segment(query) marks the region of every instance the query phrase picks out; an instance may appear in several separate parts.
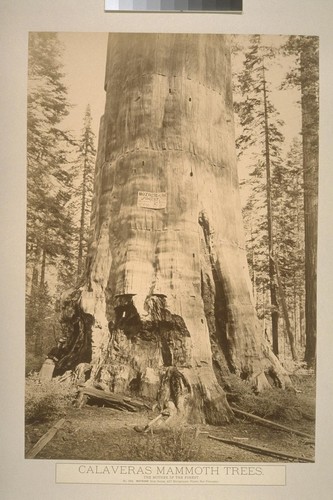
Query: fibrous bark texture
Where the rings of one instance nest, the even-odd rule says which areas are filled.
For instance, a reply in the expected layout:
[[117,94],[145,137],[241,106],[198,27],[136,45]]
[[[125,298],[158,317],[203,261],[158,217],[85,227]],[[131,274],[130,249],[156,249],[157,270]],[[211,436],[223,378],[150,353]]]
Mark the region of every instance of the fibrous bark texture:
[[[162,408],[171,403],[185,418],[217,424],[226,421],[232,416],[221,385],[222,378],[232,371],[245,379],[251,379],[260,387],[268,384],[266,375],[283,385],[285,375],[277,360],[263,342],[251,295],[244,243],[236,166],[230,62],[228,38],[220,35],[154,34],[111,34],[109,40],[105,85],[106,97],[105,114],[101,121],[86,284],[65,298],[63,321],[68,325],[70,338],[81,336],[91,342],[92,378],[114,392],[128,392],[158,400]],[[73,321],[77,326],[73,337]]]

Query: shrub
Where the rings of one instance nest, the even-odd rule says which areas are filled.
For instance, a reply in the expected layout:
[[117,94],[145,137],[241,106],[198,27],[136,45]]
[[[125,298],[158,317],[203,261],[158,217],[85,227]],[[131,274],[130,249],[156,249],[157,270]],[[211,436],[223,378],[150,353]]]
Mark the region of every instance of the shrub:
[[282,389],[273,387],[269,390],[265,390],[258,394],[254,393],[249,383],[240,380],[237,376],[232,375],[227,379],[228,393],[228,399],[229,403],[246,412],[255,414],[260,417],[278,421],[286,421],[299,420],[307,416],[312,413],[314,415],[315,402],[314,397],[312,398],[302,394],[296,393],[293,388]]
[[184,428],[170,429],[161,430],[153,434],[145,434],[139,437],[134,444],[134,453],[135,459],[145,461],[154,461],[158,460],[165,461],[195,461],[200,451],[195,439],[195,430],[192,430]]
[[64,414],[73,400],[74,396],[74,389],[66,385],[61,384],[54,380],[48,381],[39,381],[38,375],[34,374],[26,377],[25,408],[25,418],[27,423],[40,422],[46,422]]
[[26,352],[26,356],[25,373],[27,377],[31,373],[39,371],[42,364],[45,359],[45,357],[43,356],[39,356],[39,357],[34,354],[33,354],[27,350]]

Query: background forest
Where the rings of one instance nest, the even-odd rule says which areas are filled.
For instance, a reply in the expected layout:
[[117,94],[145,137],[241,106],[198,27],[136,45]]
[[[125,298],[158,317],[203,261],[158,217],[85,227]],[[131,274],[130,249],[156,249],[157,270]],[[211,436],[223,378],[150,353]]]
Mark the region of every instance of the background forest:
[[[316,316],[316,267],[318,156],[318,39],[314,37],[256,37],[234,36],[232,47],[236,141],[248,260],[256,308],[264,333],[283,363],[305,359],[309,367],[315,366]],[[52,33],[31,33],[29,41],[27,158],[28,166],[27,209],[26,337],[27,372],[39,369],[47,353],[61,335],[61,328],[58,318],[61,292],[80,284],[84,276],[93,188],[98,124],[94,123],[94,102],[80,103],[85,107],[78,124],[68,127],[68,118],[75,110],[68,89],[68,79],[64,62],[67,50],[65,37]],[[82,85],[97,85],[103,101],[103,82],[95,80],[92,72],[90,82],[82,81]]]

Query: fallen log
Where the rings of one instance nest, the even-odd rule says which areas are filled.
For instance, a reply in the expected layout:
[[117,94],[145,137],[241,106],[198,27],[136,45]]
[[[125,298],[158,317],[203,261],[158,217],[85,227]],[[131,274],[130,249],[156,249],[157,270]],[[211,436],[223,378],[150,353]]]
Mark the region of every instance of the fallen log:
[[266,455],[290,460],[296,460],[299,462],[309,462],[314,463],[314,460],[278,451],[259,447],[241,442],[226,439],[217,437],[216,436],[208,435],[209,438],[222,442],[229,445],[238,447],[254,453]]
[[106,405],[110,406],[116,409],[124,411],[136,412],[142,409],[147,408],[146,404],[135,399],[134,399],[109,392],[99,389],[92,387],[88,386],[86,387],[82,387],[79,391],[79,398],[90,398],[99,400],[103,401]]
[[237,415],[244,416],[255,421],[259,423],[264,424],[269,427],[275,428],[279,430],[281,430],[295,434],[306,438],[311,440],[314,444],[315,440],[315,437],[297,430],[288,427],[274,422],[252,414],[238,409],[232,406],[232,410],[236,416]]
[[38,453],[43,449],[50,440],[54,437],[57,432],[65,422],[65,418],[62,418],[38,440],[36,444],[27,452],[26,457],[27,459],[34,458],[35,458]]
[[153,410],[152,409],[151,405],[144,402],[133,398],[125,397],[122,399],[126,402],[128,402],[135,406],[136,406],[140,409],[146,408],[145,409]]

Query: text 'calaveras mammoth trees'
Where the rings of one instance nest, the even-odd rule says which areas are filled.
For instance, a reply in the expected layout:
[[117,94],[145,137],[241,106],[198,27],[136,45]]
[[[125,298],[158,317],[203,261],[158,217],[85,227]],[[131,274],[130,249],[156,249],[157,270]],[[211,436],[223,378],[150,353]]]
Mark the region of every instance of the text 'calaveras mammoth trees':
[[64,369],[84,360],[92,363],[91,381],[98,381],[112,391],[139,395],[158,400],[161,407],[172,401],[180,413],[193,420],[216,424],[227,421],[231,414],[221,383],[230,371],[263,387],[272,379],[284,386],[286,378],[283,370],[263,341],[251,296],[244,243],[236,165],[230,59],[228,37],[216,35],[164,34],[111,34],[109,38],[105,84],[106,98],[105,114],[101,121],[89,252],[85,285],[63,299],[63,321],[67,326],[71,352],[61,361]]

